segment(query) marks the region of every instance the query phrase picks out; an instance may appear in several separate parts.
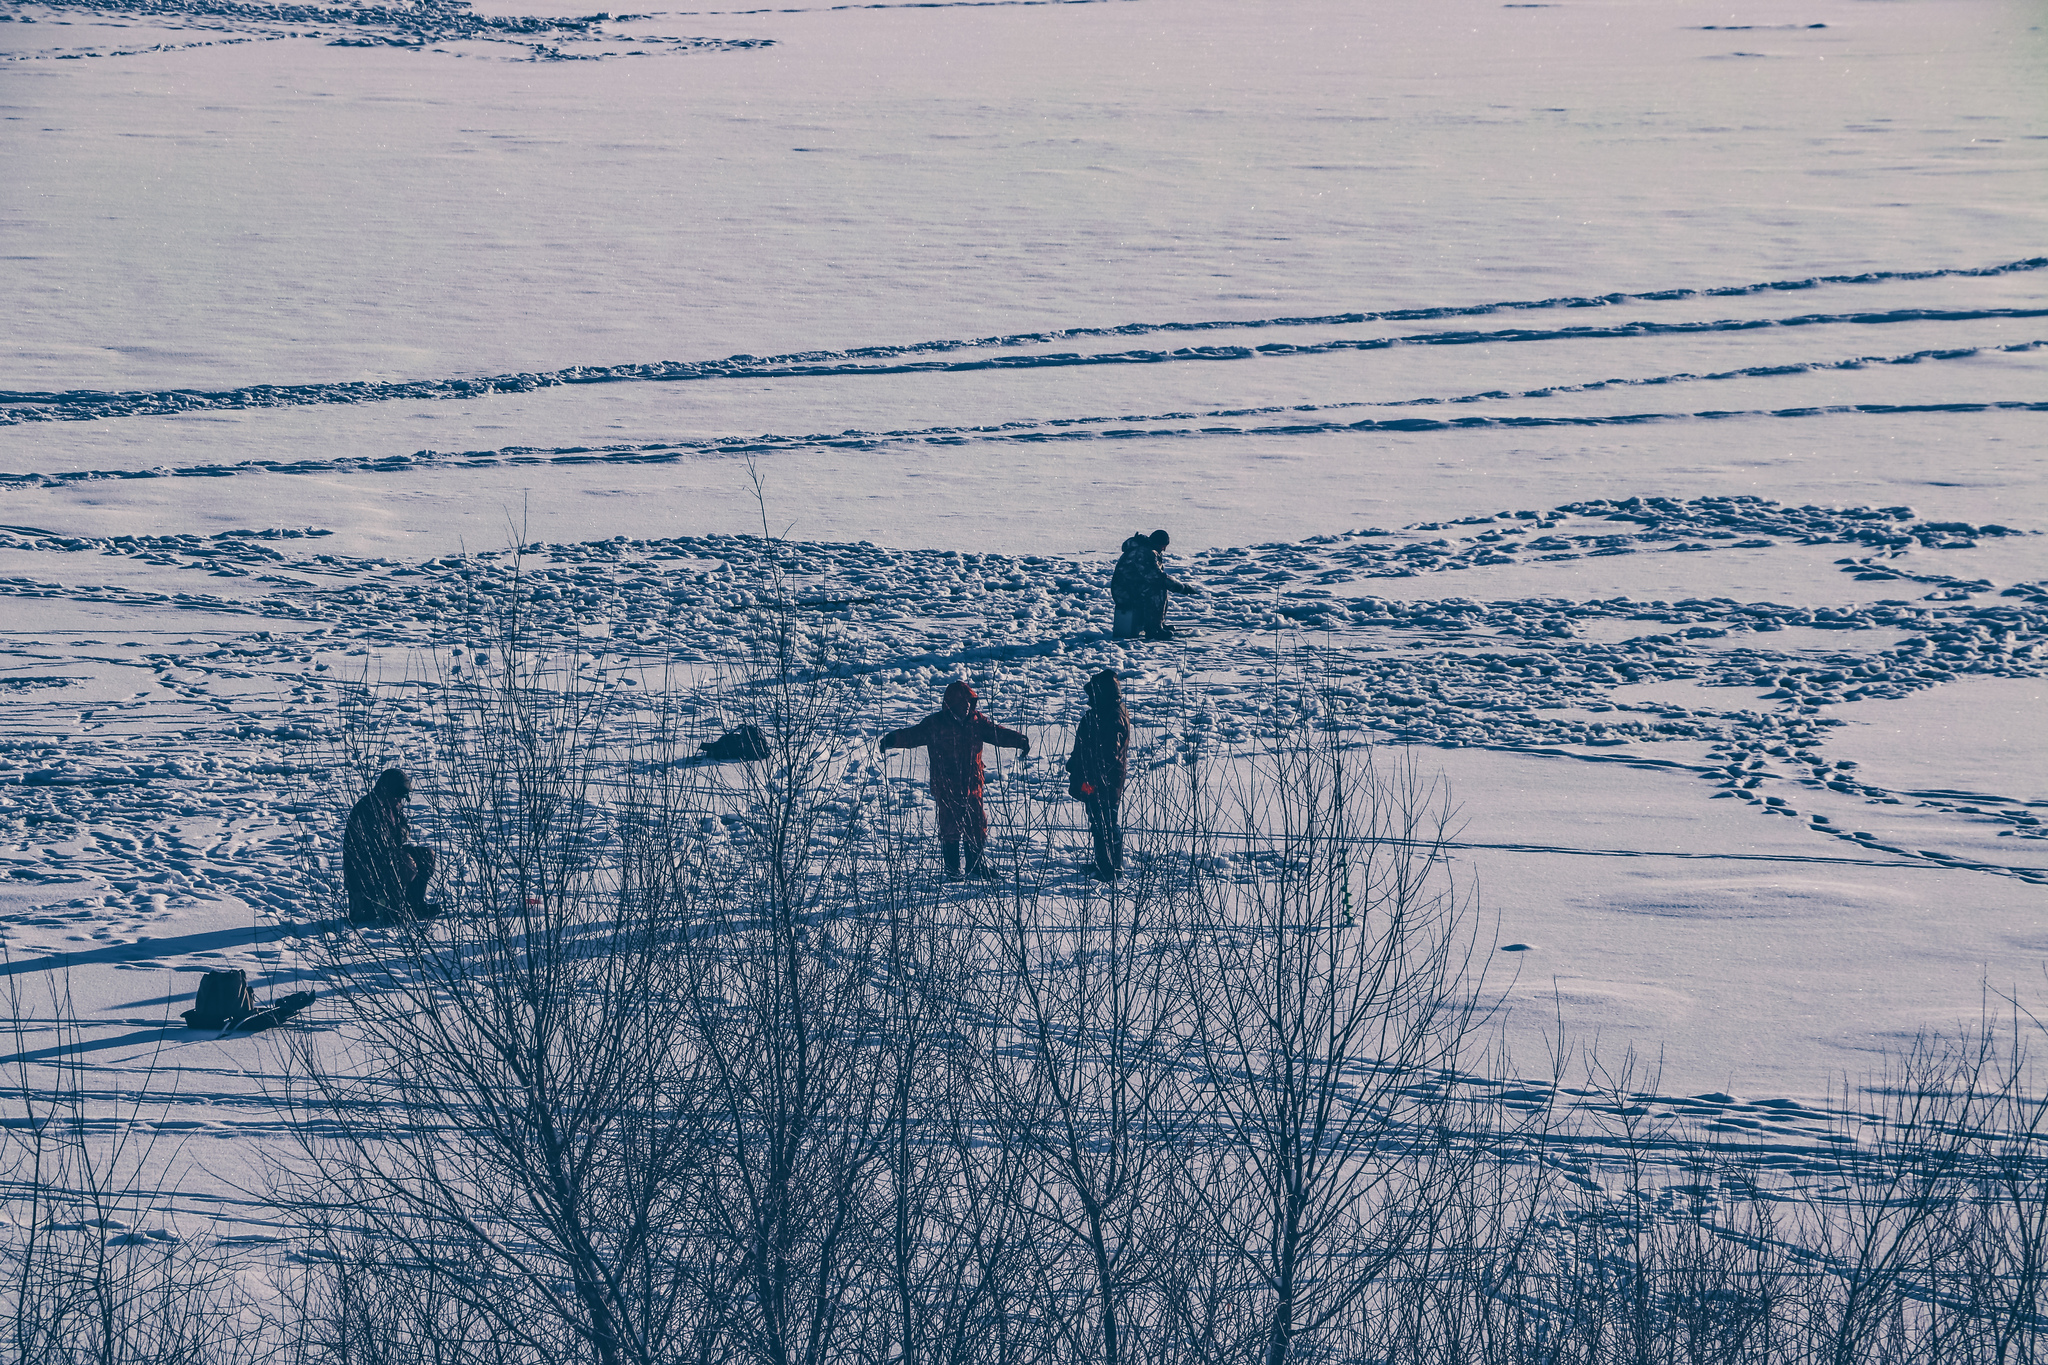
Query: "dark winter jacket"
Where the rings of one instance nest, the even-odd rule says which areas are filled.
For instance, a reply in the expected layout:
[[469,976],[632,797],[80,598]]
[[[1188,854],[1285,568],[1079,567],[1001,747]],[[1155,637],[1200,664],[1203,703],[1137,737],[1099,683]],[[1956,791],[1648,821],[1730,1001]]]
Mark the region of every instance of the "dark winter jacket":
[[1119,606],[1131,605],[1150,599],[1163,600],[1168,593],[1190,594],[1195,590],[1166,574],[1160,561],[1161,552],[1146,534],[1135,534],[1122,543],[1120,556],[1112,576],[1111,593],[1113,603]]
[[415,874],[415,864],[406,847],[408,842],[407,816],[402,801],[387,794],[380,785],[355,803],[348,820],[343,843],[343,882],[351,904],[372,907],[379,913],[395,913],[408,905],[408,887]]
[[946,688],[944,708],[913,726],[891,732],[880,741],[881,749],[927,748],[932,795],[939,812],[942,836],[956,829],[963,820],[977,833],[985,832],[986,820],[981,807],[984,773],[981,751],[983,744],[1029,751],[1029,739],[1021,733],[996,724],[973,707],[978,697],[965,682],[954,680]]
[[1092,678],[1086,688],[1090,705],[1079,724],[1067,770],[1084,798],[1113,804],[1119,801],[1126,781],[1131,724],[1128,712],[1122,702],[1116,675],[1106,670]]

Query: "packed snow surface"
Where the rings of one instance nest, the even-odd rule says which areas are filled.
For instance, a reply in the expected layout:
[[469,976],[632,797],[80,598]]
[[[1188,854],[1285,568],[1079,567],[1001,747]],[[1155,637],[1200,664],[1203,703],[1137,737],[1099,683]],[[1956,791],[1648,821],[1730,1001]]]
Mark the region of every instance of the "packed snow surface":
[[[1662,1059],[1657,1101],[1708,1130],[1818,1148],[1829,1125],[1800,1115],[1921,1031],[1976,1020],[1986,997],[2047,998],[2048,303],[2040,16],[2022,3],[1237,4],[1222,0],[822,5],[590,15],[569,6],[0,0],[5,332],[0,335],[0,845],[5,971],[25,1021],[10,1066],[80,1061],[108,1094],[175,1080],[161,1124],[214,1203],[263,1230],[259,1153],[287,1120],[269,1102],[267,1045],[173,1027],[202,969],[239,964],[269,996],[308,978],[301,951],[337,909],[300,889],[301,837],[331,839],[343,814],[307,769],[335,728],[342,681],[436,688],[511,564],[548,637],[615,689],[729,669],[762,602],[792,585],[800,619],[835,652],[852,743],[926,712],[955,675],[1038,742],[998,783],[1050,795],[1088,672],[1125,671],[1148,766],[1196,761],[1270,734],[1281,681],[1313,671],[1363,741],[1415,748],[1463,807],[1453,857],[1481,900],[1511,1042],[1540,1072],[1546,1037]],[[1184,641],[1108,639],[1107,569],[1125,535],[1169,527]],[[429,708],[398,702],[393,753]],[[67,991],[82,1031],[52,1032]]]

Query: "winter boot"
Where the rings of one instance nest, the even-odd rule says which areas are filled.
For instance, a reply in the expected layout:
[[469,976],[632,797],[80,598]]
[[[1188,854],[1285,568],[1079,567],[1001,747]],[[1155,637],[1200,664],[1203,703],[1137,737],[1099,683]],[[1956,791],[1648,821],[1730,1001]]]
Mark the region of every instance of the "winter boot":
[[954,881],[959,880],[961,875],[961,851],[958,841],[942,841],[941,849],[945,880]]
[[969,843],[966,874],[970,878],[993,881],[999,879],[998,874],[985,859],[985,844]]

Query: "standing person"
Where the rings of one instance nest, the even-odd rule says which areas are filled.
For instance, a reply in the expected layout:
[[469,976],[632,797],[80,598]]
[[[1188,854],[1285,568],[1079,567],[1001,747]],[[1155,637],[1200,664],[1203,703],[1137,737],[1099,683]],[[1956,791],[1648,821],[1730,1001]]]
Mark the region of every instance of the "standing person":
[[1131,724],[1116,672],[1104,669],[1090,678],[1083,690],[1089,705],[1077,728],[1072,753],[1067,762],[1070,793],[1085,804],[1094,845],[1093,876],[1099,880],[1115,880],[1123,866],[1123,842],[1120,821],[1120,802],[1126,780]]
[[1166,574],[1160,555],[1171,542],[1168,533],[1161,528],[1148,535],[1135,534],[1124,542],[1110,585],[1115,614],[1112,634],[1121,639],[1141,635],[1148,640],[1172,639],[1173,633],[1163,620],[1167,594],[1190,595],[1199,590]]
[[410,797],[411,787],[406,773],[394,768],[381,773],[370,791],[354,805],[348,819],[343,846],[343,875],[351,922],[396,922],[433,917],[440,908],[425,902],[425,891],[436,867],[432,850],[408,842],[407,816],[401,804]]
[[925,747],[928,751],[931,789],[937,812],[942,855],[948,879],[961,876],[961,845],[966,842],[966,876],[994,878],[985,858],[988,823],[983,801],[984,770],[981,753],[983,744],[1020,750],[1022,758],[1029,756],[1030,740],[1022,733],[997,725],[976,709],[977,695],[965,681],[953,680],[945,688],[942,709],[916,725],[891,732],[880,741],[881,750]]

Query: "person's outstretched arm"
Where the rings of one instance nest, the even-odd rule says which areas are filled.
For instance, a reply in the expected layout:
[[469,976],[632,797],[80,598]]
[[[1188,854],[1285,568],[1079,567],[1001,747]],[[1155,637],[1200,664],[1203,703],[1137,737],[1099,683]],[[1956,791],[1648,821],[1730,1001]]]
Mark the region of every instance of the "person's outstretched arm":
[[998,725],[991,721],[984,721],[979,728],[978,737],[981,741],[1001,748],[1021,749],[1023,756],[1028,757],[1030,749],[1030,739],[1021,732]]
[[911,749],[925,746],[929,739],[928,729],[932,723],[931,717],[915,725],[891,731],[880,740],[878,748],[885,751],[893,749]]

